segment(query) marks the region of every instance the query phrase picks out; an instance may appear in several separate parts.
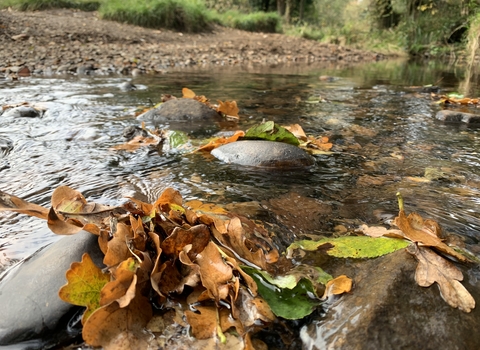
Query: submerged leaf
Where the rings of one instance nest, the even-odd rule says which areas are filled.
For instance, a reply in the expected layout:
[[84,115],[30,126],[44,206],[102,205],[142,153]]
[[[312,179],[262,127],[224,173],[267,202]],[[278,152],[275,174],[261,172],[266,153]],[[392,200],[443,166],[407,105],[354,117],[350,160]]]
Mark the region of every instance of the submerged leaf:
[[298,138],[289,131],[283,127],[277,124],[272,121],[270,121],[254,126],[247,130],[244,139],[259,139],[271,141],[282,142],[291,144],[297,146],[300,144]]
[[102,288],[110,281],[110,275],[104,273],[94,264],[89,255],[86,252],[82,257],[82,261],[72,263],[70,269],[66,272],[67,284],[62,287],[59,291],[59,297],[66,302],[76,305],[88,307],[84,314],[82,321],[84,323],[94,311],[100,307],[100,296]]
[[328,244],[334,246],[325,250],[328,255],[340,258],[373,258],[388,254],[400,249],[406,248],[411,243],[402,239],[382,237],[377,238],[364,236],[344,236],[346,237],[330,238],[325,238],[317,241],[303,240],[295,242],[287,248],[287,257],[291,257],[294,249],[300,249],[310,251],[315,251],[320,247]]
[[258,287],[258,291],[261,296],[268,304],[275,315],[287,319],[300,319],[312,313],[321,302],[316,295],[316,289],[311,280],[304,278],[300,279],[293,288],[281,288],[269,283],[265,277],[265,272],[246,266],[241,268],[250,275],[255,281]]
[[412,249],[406,250],[411,254],[415,256],[419,262],[416,270],[415,279],[420,287],[429,287],[435,282],[438,284],[442,298],[451,306],[468,313],[475,307],[475,301],[472,296],[459,281],[463,281],[463,274],[454,264],[443,258],[426,247],[419,247],[415,245]]

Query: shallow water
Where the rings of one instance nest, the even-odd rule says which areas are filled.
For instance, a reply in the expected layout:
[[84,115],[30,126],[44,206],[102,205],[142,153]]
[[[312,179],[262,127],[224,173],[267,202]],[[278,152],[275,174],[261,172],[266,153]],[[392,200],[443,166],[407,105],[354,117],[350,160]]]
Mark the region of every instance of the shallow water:
[[[437,220],[448,231],[463,235],[472,244],[480,239],[478,206],[480,187],[480,137],[477,129],[442,124],[435,121],[434,115],[440,108],[429,95],[415,88],[428,84],[440,85],[443,93],[457,91],[462,80],[461,71],[444,65],[397,62],[377,62],[353,67],[336,66],[274,67],[256,70],[226,67],[211,70],[189,69],[157,76],[140,76],[134,80],[138,90],[125,92],[118,87],[129,79],[120,76],[100,77],[33,77],[14,82],[0,82],[0,105],[28,102],[43,106],[47,109],[42,118],[9,118],[0,116],[0,137],[11,140],[13,148],[0,155],[0,190],[48,207],[52,191],[60,185],[67,185],[82,192],[87,200],[113,205],[122,203],[128,195],[153,202],[166,187],[178,188],[185,200],[198,199],[219,204],[258,202],[263,205],[262,220],[270,220],[282,229],[277,234],[288,236],[283,241],[309,234],[331,234],[336,225],[377,224],[394,216],[397,210],[395,193],[400,190],[405,197],[406,209]],[[316,166],[304,171],[268,172],[223,164],[213,158],[173,151],[160,154],[143,149],[132,152],[110,150],[112,146],[123,143],[122,130],[129,125],[140,125],[133,115],[137,108],[158,102],[162,94],[180,95],[184,86],[212,100],[236,100],[240,108],[240,121],[234,128],[243,130],[265,119],[284,125],[300,124],[309,135],[329,135],[335,144],[332,155],[316,155]],[[59,237],[49,232],[44,221],[18,214],[0,213],[0,273]],[[223,129],[221,125],[192,134],[192,138],[201,139]],[[440,175],[433,181],[423,183],[425,171],[430,168],[437,169]],[[312,206],[312,200],[326,209],[318,213]],[[335,78],[327,81],[318,78],[324,74]],[[285,212],[298,214],[288,218]]]

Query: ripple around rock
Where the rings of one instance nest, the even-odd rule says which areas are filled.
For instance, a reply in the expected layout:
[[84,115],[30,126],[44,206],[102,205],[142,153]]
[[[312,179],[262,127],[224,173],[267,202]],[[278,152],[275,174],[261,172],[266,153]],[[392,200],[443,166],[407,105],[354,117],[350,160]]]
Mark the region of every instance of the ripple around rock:
[[226,163],[231,163],[240,165],[271,168],[284,169],[299,168],[311,166],[315,164],[314,158],[306,152],[300,148],[289,144],[279,142],[246,140],[230,143],[219,147],[213,150],[211,154],[220,160]]
[[58,295],[59,289],[67,282],[65,275],[72,262],[80,261],[83,253],[88,252],[97,266],[103,266],[103,255],[99,249],[96,236],[84,231],[71,236],[67,236],[63,238],[37,253],[27,261],[18,267],[17,270],[0,282],[0,304],[2,308],[0,320],[0,346],[40,337],[52,332],[58,327],[65,327],[59,320],[72,309],[72,305],[61,300]]

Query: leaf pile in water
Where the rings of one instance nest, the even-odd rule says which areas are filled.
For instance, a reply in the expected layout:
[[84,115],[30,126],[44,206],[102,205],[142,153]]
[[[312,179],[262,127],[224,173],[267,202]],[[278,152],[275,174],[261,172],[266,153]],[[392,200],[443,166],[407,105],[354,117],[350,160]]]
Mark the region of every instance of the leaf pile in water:
[[[52,194],[52,207],[47,210],[0,191],[1,210],[10,210],[46,218],[53,233],[71,235],[83,229],[97,235],[100,248],[104,254],[104,271],[94,265],[87,253],[83,255],[82,261],[73,263],[67,273],[67,284],[60,289],[59,295],[64,301],[87,308],[82,319],[84,340],[87,344],[108,349],[143,349],[149,347],[149,335],[144,330],[155,317],[151,302],[166,308],[170,305],[185,317],[180,322],[190,326],[192,334],[199,339],[208,338],[226,339],[224,332],[232,329],[248,346],[250,334],[281,317],[288,319],[302,318],[310,313],[320,304],[325,285],[333,278],[319,268],[298,266],[292,269],[291,262],[282,257],[274,246],[267,231],[250,220],[230,213],[221,208],[194,200],[185,205],[179,192],[168,187],[152,205],[132,198],[120,207],[111,207],[88,202],[81,193],[66,186],[60,186]],[[275,287],[271,290],[265,287],[266,283]]]

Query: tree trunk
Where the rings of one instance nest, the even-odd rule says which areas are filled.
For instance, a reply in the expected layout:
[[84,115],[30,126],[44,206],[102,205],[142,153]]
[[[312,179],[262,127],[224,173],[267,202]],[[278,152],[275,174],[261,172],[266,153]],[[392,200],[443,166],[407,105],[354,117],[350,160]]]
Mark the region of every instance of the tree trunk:
[[280,16],[283,16],[285,12],[285,0],[277,0],[277,11]]
[[304,11],[305,4],[305,0],[300,0],[299,13],[299,21],[301,22],[303,21]]
[[292,1],[293,0],[286,0],[286,4],[284,18],[286,23],[289,24],[290,24],[291,19]]

